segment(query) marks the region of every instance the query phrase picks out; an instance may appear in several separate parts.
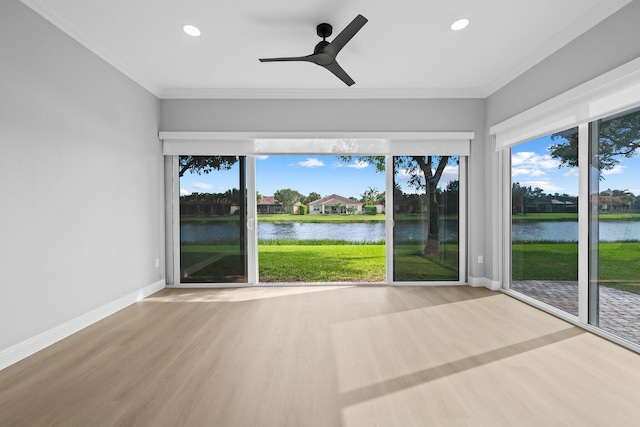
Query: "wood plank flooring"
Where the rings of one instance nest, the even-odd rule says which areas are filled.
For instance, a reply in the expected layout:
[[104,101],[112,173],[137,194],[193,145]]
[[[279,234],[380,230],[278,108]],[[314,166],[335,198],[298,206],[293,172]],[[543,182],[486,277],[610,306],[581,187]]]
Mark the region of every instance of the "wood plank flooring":
[[0,426],[446,426],[640,426],[640,356],[500,293],[466,287],[313,287],[213,289],[166,289],[0,372]]

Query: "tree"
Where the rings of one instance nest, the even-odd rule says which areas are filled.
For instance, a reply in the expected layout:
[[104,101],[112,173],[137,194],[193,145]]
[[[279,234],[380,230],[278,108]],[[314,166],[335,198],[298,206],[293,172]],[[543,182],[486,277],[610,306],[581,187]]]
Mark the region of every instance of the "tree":
[[311,192],[303,201],[304,204],[308,204],[316,200],[318,200],[322,197],[321,196],[320,194],[315,192]]
[[179,156],[179,177],[181,177],[188,171],[199,175],[204,174],[208,174],[214,170],[229,170],[238,160],[238,156]]
[[377,188],[373,187],[369,187],[368,190],[364,191],[362,195],[362,200],[365,206],[366,205],[373,205],[376,203],[379,192]]
[[[439,242],[437,186],[446,166],[450,160],[450,156],[394,156],[394,171],[403,171],[409,176],[408,185],[418,191],[422,191],[424,196],[421,200],[421,211],[427,215],[428,220],[424,223],[427,239],[423,252],[427,254],[439,254]],[[342,162],[350,163],[354,161],[368,163],[375,166],[377,172],[384,172],[386,161],[384,156],[339,156]]]
[[525,204],[524,195],[524,190],[522,186],[517,182],[512,183],[512,214],[516,214],[525,213],[525,209],[524,204]]
[[[619,164],[621,158],[629,158],[636,155],[640,146],[640,110],[604,121],[599,121],[597,159],[593,159],[600,171],[610,170]],[[553,134],[551,138],[555,143],[549,147],[551,156],[560,161],[561,166],[578,167],[578,134],[577,127],[569,130]]]
[[296,203],[301,201],[303,197],[300,193],[294,190],[288,188],[286,189],[277,190],[274,194],[274,198],[284,206],[285,212],[291,213],[293,211],[293,207]]

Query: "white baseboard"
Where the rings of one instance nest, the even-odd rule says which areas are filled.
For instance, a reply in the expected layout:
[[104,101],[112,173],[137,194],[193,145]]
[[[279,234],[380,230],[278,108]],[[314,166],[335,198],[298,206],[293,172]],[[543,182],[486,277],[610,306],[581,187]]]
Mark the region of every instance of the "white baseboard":
[[148,286],[80,316],[65,323],[15,345],[4,350],[0,351],[0,370],[5,368],[51,345],[107,317],[148,296],[165,288],[166,284],[164,279]]
[[491,279],[484,277],[477,278],[469,277],[469,285],[472,287],[485,287],[493,291],[497,291],[501,289],[501,285],[499,281],[492,281]]

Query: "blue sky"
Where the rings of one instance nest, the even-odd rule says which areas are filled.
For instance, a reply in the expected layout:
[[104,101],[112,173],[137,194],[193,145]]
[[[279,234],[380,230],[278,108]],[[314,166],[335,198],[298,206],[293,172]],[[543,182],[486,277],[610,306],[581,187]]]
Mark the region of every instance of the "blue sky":
[[[259,156],[256,161],[257,173],[257,191],[264,196],[269,196],[279,189],[290,188],[306,196],[313,191],[323,196],[335,193],[345,197],[352,197],[361,198],[364,191],[371,187],[377,188],[381,192],[385,191],[385,173],[376,173],[374,166],[366,163],[352,162],[348,164],[333,156],[311,155],[298,156],[284,155],[275,155],[271,156]],[[180,188],[181,194],[189,194],[193,192],[206,192],[219,193],[238,186],[238,175],[237,166],[229,171],[217,171],[209,175],[195,175],[185,174],[180,181]],[[439,184],[444,187],[451,179],[457,179],[458,165],[448,166]],[[406,178],[406,173],[400,172],[399,182]],[[404,188],[407,193],[411,190]]]
[[[553,142],[548,136],[512,147],[512,170],[513,182],[518,182],[524,186],[539,187],[549,194],[561,193],[578,196],[578,168],[559,167],[560,162],[550,156],[548,148]],[[600,192],[608,189],[615,190],[629,190],[636,196],[640,195],[640,157],[636,156],[628,159],[621,158],[619,164],[609,171],[603,171],[603,178],[600,182]]]

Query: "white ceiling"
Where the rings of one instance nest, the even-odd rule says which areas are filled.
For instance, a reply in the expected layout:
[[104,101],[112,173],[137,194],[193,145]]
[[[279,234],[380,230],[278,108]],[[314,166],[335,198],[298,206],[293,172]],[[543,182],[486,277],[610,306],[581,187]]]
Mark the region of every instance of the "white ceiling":
[[[393,2],[382,0],[217,0],[21,0],[26,4],[154,94],[162,98],[207,97],[242,98],[284,97],[289,98],[444,97],[486,97],[632,0],[400,0]],[[370,20],[337,56],[338,62],[357,83],[349,88],[328,71],[311,63],[260,63],[257,58],[308,55],[320,39],[316,34],[316,25],[326,21],[334,26],[334,38],[358,13]],[[203,30],[199,39],[183,34],[181,27],[189,22]],[[465,30],[454,32],[449,29],[451,23],[462,16],[472,21]]]

